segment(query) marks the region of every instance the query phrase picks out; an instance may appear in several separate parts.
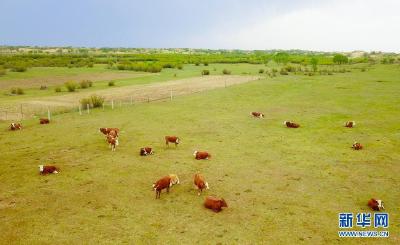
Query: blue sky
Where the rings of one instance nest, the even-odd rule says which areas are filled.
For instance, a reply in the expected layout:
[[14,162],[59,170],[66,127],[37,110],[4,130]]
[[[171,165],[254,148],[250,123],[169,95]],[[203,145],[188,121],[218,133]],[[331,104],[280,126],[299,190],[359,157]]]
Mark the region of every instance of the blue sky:
[[244,49],[300,49],[329,51],[376,50],[400,52],[400,16],[397,12],[400,8],[400,1],[394,0],[322,0],[318,1],[308,0],[273,0],[269,1],[253,0],[164,0],[115,0],[111,1],[99,0],[0,0],[0,44],[5,45],[72,46],[105,47],[132,47],[167,48],[172,47]]

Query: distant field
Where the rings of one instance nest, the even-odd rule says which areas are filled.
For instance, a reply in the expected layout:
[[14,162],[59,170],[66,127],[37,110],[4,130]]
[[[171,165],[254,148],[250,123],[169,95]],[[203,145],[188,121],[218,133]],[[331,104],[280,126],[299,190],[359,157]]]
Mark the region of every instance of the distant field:
[[[172,101],[139,104],[110,110],[94,110],[88,115],[69,113],[54,116],[51,125],[39,125],[36,119],[23,121],[24,130],[14,132],[7,131],[9,122],[0,122],[2,146],[0,165],[0,241],[4,244],[175,244],[217,243],[222,244],[400,244],[400,164],[399,106],[400,102],[400,69],[396,66],[376,66],[365,72],[357,70],[330,76],[315,76],[293,75],[268,78],[176,98]],[[339,239],[338,234],[338,212],[371,212],[365,203],[372,197],[383,199],[390,218],[390,239]],[[171,172],[179,175],[182,184],[173,187],[168,195],[163,192],[159,201],[150,187],[154,181]],[[121,127],[120,145],[116,152],[111,152],[98,130],[99,127]],[[217,214],[202,207],[205,195],[215,195],[225,198],[230,207]],[[198,198],[192,184],[192,177],[197,172],[203,173],[211,188]],[[43,177],[38,175],[37,165],[45,163],[60,165],[61,174]],[[179,146],[166,148],[163,141],[164,135],[178,135],[183,140]],[[207,150],[214,156],[208,161],[195,161],[192,156],[193,150]],[[178,74],[176,79],[197,74],[203,67],[191,66]],[[139,147],[154,146],[155,156],[138,157]],[[300,129],[289,129],[282,126],[283,120],[292,120],[301,123]],[[263,111],[267,117],[261,120],[250,117],[250,111]],[[356,139],[366,147],[360,151],[354,151],[349,147]],[[356,120],[357,126],[352,129],[342,127],[346,120]],[[249,68],[232,66],[233,74],[238,75]],[[169,70],[159,76],[163,80],[180,71]],[[144,78],[146,83],[158,81],[150,76]],[[260,66],[253,66],[251,75],[255,75]],[[230,65],[217,65],[218,72],[222,67]],[[127,81],[118,90],[131,83]]]

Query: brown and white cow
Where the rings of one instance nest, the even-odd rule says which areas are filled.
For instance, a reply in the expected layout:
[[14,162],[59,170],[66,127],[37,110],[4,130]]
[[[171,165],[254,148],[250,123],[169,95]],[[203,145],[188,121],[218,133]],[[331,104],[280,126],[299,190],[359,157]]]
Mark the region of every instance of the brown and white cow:
[[204,177],[201,174],[197,173],[196,175],[195,173],[194,180],[194,184],[197,189],[198,189],[198,195],[200,195],[201,194],[203,189],[209,189],[209,187],[208,182],[206,182]]
[[284,121],[284,123],[283,124],[287,126],[289,128],[298,128],[301,126],[299,124],[292,122],[288,121]]
[[356,126],[356,125],[355,121],[349,121],[345,123],[345,127],[349,128],[353,128],[352,127]]
[[355,150],[359,150],[363,149],[363,147],[360,143],[356,142],[354,142],[352,146],[353,149]]
[[11,123],[10,128],[10,130],[14,131],[15,130],[21,130],[22,129],[22,125],[19,123]]
[[59,173],[59,168],[55,166],[51,165],[39,165],[39,171],[41,175],[53,174],[53,173],[55,174]]
[[111,131],[115,131],[118,137],[119,135],[119,131],[121,131],[117,128],[100,128],[99,131],[103,133],[103,134],[107,136]]
[[50,122],[50,120],[46,118],[41,118],[39,120],[41,125],[42,124],[49,124]]
[[116,150],[116,146],[120,145],[119,144],[118,138],[116,137],[111,136],[113,135],[107,135],[107,141],[112,151],[115,151]]
[[254,117],[260,118],[264,118],[264,114],[260,112],[251,112],[251,115]]
[[151,150],[153,149],[149,147],[145,147],[140,149],[140,154],[141,156],[145,156],[154,154],[153,150]]
[[195,155],[195,159],[200,160],[204,159],[207,160],[210,158],[211,158],[211,154],[207,153],[209,152],[195,151],[193,154],[194,157]]
[[179,180],[178,176],[174,174],[170,174],[170,175],[163,177],[153,184],[153,188],[156,192],[156,199],[161,197],[160,196],[161,192],[163,189],[167,189],[167,193],[169,193],[169,188],[176,184],[179,184]]
[[382,200],[379,200],[372,198],[368,201],[368,206],[372,209],[376,211],[379,211],[384,209],[384,205],[382,204],[384,204]]
[[222,197],[221,199],[211,196],[207,196],[209,197],[206,197],[204,204],[205,207],[214,211],[215,212],[219,212],[221,211],[223,207],[228,207],[227,203],[226,202]]
[[165,141],[167,146],[169,146],[169,143],[174,143],[176,147],[180,142],[180,141],[179,137],[175,136],[165,136]]

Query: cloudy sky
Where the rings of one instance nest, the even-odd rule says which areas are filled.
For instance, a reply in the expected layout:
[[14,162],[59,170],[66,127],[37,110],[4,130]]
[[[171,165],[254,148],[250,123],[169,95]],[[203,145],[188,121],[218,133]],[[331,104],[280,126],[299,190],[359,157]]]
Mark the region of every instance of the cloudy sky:
[[374,50],[400,52],[400,0],[394,0],[237,0],[67,0],[0,0],[0,45],[78,46],[101,47],[139,47],[160,48],[178,47],[223,49],[299,49],[329,51]]

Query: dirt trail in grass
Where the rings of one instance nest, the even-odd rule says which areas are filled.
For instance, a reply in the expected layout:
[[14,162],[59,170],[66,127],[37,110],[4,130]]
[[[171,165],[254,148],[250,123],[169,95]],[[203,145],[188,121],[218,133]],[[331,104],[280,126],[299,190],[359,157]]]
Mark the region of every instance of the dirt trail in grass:
[[[81,90],[70,94],[57,96],[46,97],[42,99],[20,101],[23,105],[24,116],[29,117],[35,114],[46,113],[48,107],[52,110],[62,109],[67,110],[72,108],[76,108],[79,104],[80,99],[89,97],[93,94],[99,95],[105,97],[108,106],[113,99],[117,106],[120,103],[130,103],[131,99],[136,103],[150,100],[151,101],[168,98],[170,97],[172,91],[173,96],[177,96],[194,93],[247,82],[259,79],[260,76],[221,75],[218,76],[207,76],[190,78],[150,84],[144,85],[136,85],[112,88],[101,90],[95,92],[85,92]],[[9,108],[8,119],[17,119],[21,117],[18,114],[18,107],[13,109]],[[4,115],[0,115],[0,119],[5,119]],[[17,113],[11,113],[13,111]]]

